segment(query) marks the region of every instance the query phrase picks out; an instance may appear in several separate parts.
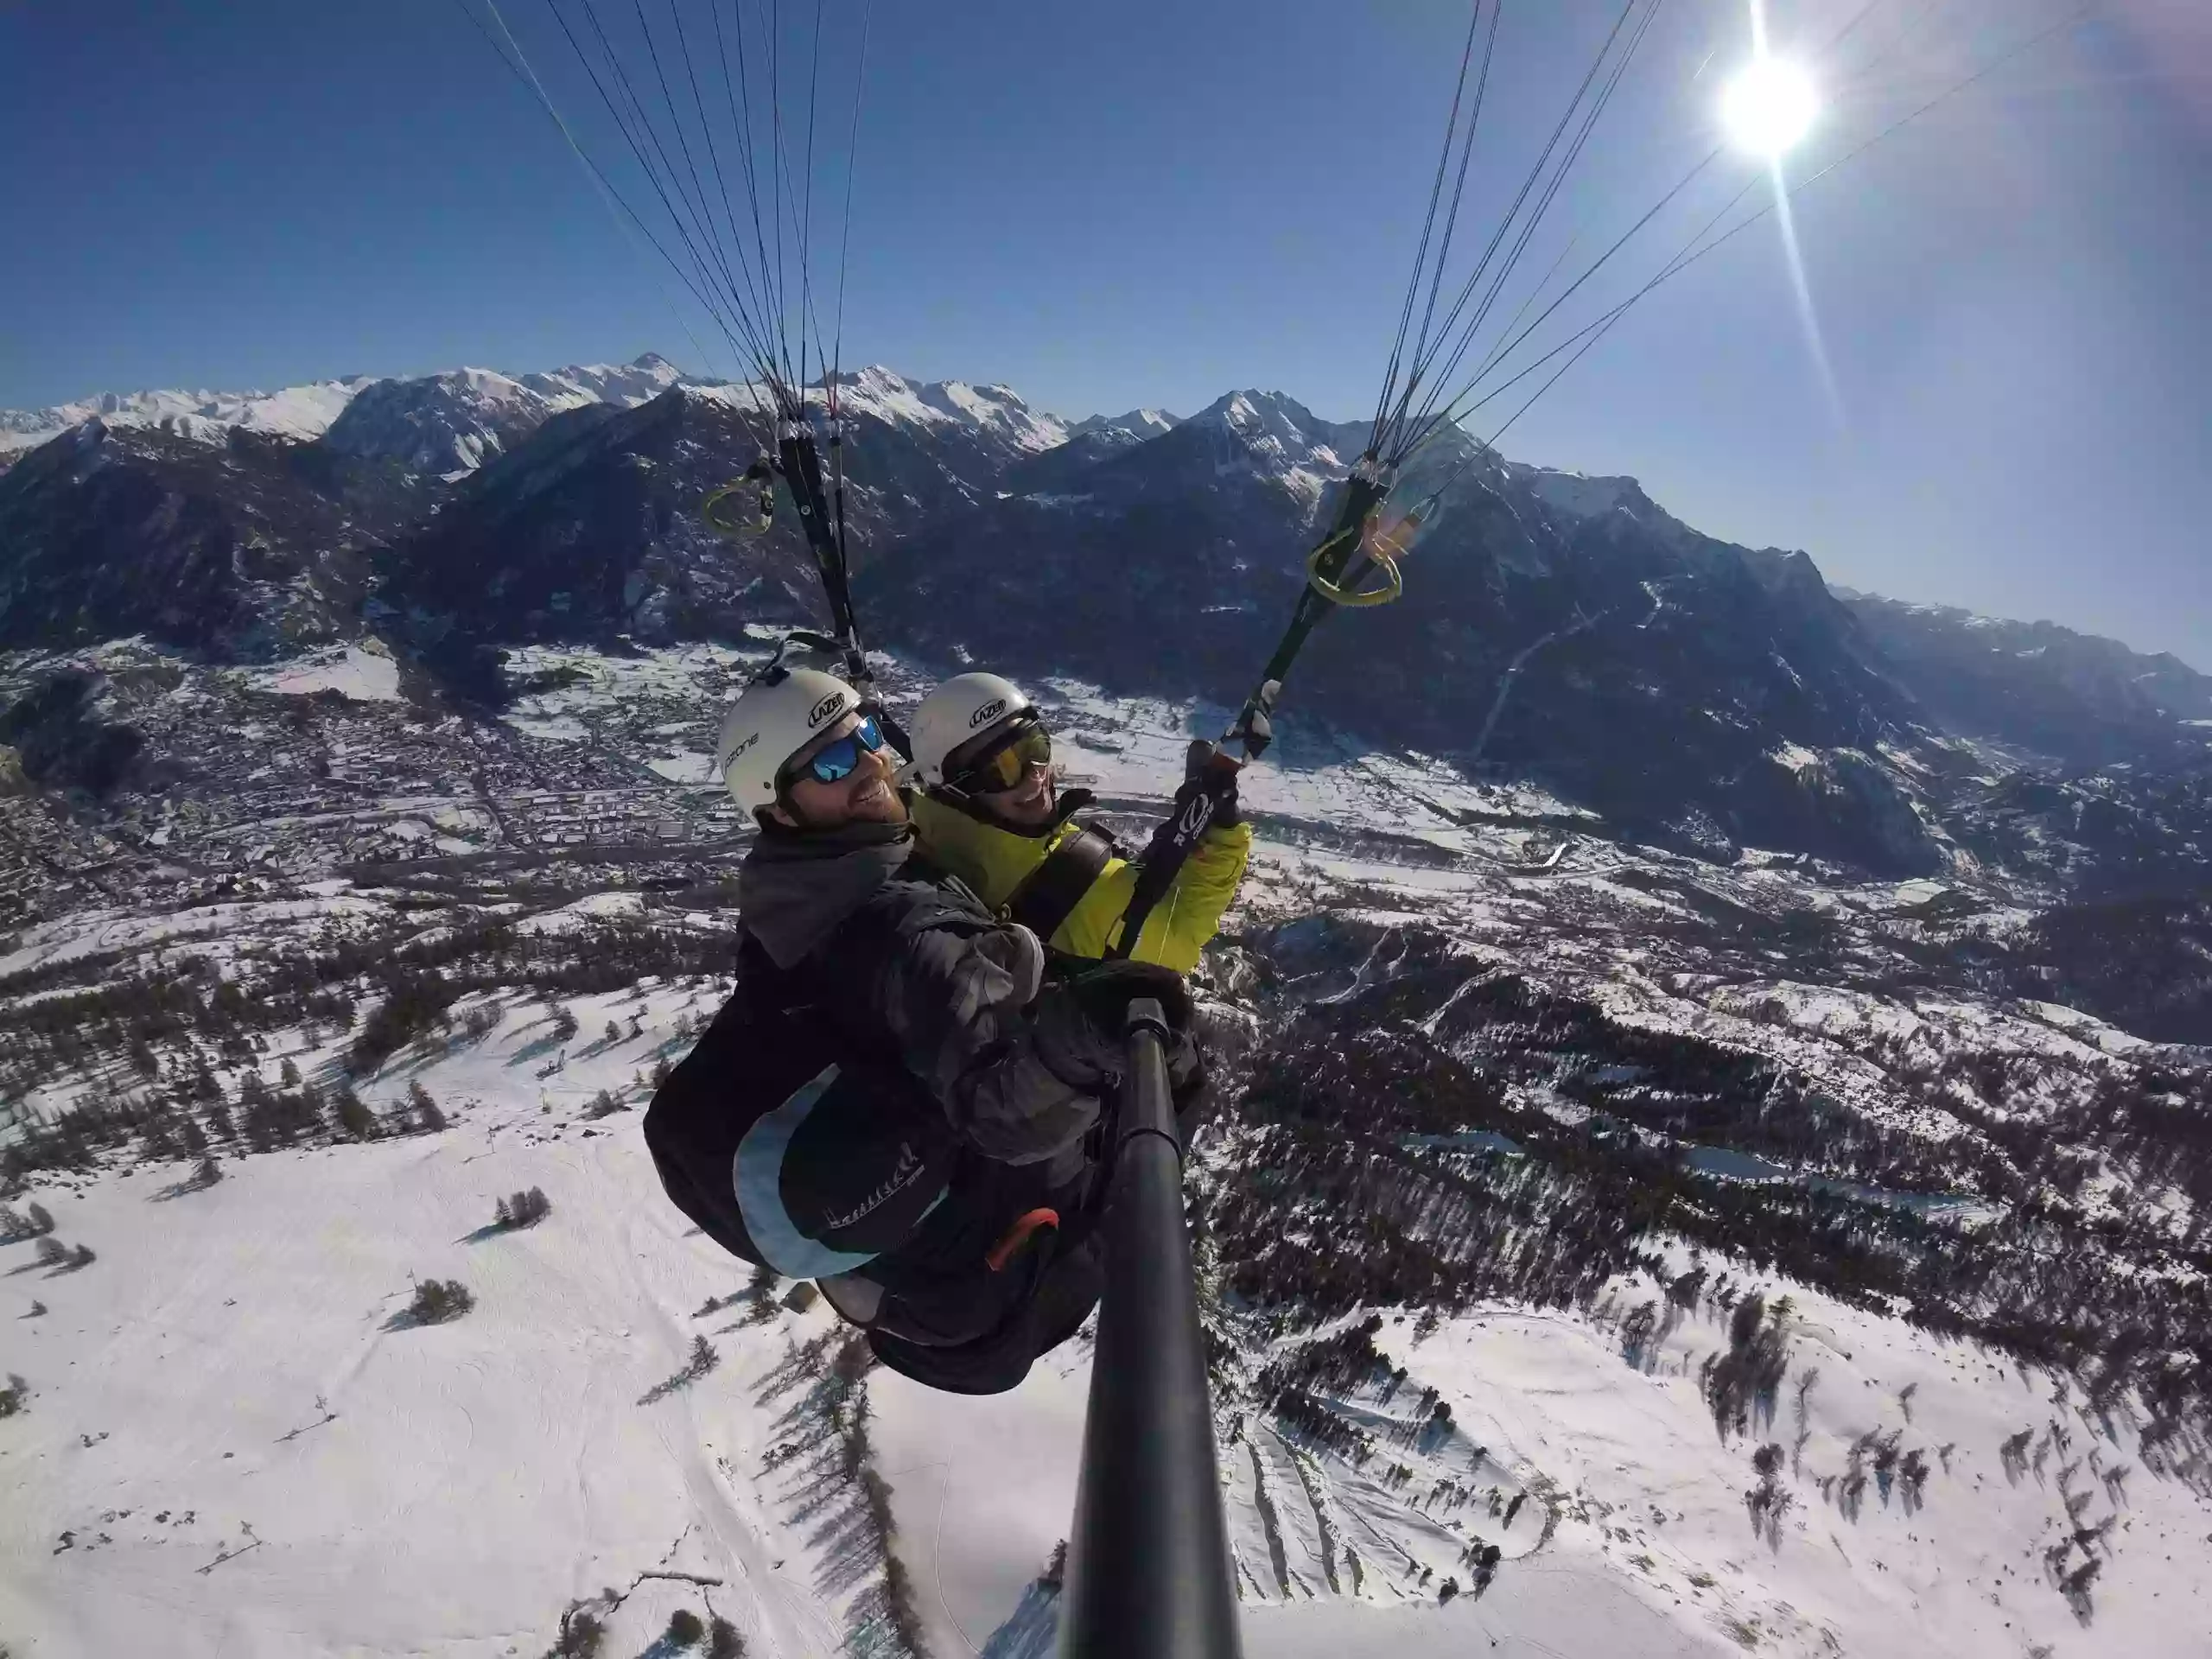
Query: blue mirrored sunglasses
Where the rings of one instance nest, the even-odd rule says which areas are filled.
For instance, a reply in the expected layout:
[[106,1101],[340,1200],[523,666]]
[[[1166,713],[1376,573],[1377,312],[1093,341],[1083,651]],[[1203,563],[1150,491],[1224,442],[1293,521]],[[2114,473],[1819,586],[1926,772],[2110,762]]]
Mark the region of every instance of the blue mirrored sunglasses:
[[860,765],[863,754],[882,749],[885,741],[874,713],[863,713],[858,725],[849,733],[823,748],[791,772],[792,779],[804,773],[826,785],[844,781]]

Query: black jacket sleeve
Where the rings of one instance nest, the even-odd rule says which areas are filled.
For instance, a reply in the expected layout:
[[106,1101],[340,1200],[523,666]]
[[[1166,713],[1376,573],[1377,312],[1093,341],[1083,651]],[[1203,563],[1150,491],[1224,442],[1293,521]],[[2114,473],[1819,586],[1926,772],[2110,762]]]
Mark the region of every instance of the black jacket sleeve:
[[1078,1142],[1097,1119],[1101,1089],[1117,1063],[1119,1042],[1097,1028],[1069,993],[1044,984],[1045,952],[1028,929],[1000,920],[957,888],[913,881],[889,881],[813,955],[836,997],[849,999],[842,1017],[889,1035],[907,1069],[932,1093],[956,1131],[986,1157],[1016,1165],[1051,1159]]

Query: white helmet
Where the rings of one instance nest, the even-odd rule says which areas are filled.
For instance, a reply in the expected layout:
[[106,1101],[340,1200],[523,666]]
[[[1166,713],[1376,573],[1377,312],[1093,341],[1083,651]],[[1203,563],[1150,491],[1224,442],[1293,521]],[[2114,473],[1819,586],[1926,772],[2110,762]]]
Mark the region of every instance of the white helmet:
[[715,765],[731,794],[742,807],[756,812],[776,803],[779,776],[791,758],[817,735],[861,704],[860,694],[844,681],[816,669],[772,666],[742,691],[724,718]]
[[912,763],[906,779],[927,790],[945,784],[945,762],[955,750],[1012,715],[1034,709],[1031,700],[1011,682],[998,675],[971,671],[954,677],[931,691],[915,711],[910,728]]

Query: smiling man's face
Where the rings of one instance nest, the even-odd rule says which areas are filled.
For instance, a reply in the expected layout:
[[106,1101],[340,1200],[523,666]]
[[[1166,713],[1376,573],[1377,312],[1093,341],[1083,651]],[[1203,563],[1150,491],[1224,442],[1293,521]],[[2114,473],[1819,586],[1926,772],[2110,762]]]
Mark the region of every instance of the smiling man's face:
[[[1017,830],[1040,828],[1052,821],[1056,807],[1056,788],[1051,763],[1049,742],[1044,741],[1043,727],[1031,715],[1024,715],[995,726],[948,759],[947,772],[963,773],[962,786],[970,800],[988,817]],[[1011,751],[1020,769],[1016,782],[1007,787],[990,786],[995,779],[976,777],[971,769],[976,758],[1008,750],[1009,741],[1026,729],[1030,732],[1029,744],[1046,758],[1028,760],[1020,747]]]
[[[895,786],[893,758],[888,748],[870,746],[860,734],[865,721],[860,711],[848,714],[802,750],[786,769],[789,775],[781,802],[766,810],[787,827],[829,830],[855,822],[903,823],[908,817],[904,799]],[[823,781],[810,766],[814,759],[849,742],[857,750],[857,762],[847,775],[834,781]]]

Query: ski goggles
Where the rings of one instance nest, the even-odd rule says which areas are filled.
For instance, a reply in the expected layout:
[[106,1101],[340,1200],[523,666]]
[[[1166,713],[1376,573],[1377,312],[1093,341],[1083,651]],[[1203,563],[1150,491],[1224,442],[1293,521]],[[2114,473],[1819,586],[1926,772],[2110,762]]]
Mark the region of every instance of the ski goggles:
[[999,793],[1018,786],[1032,768],[1048,766],[1052,757],[1050,734],[1042,723],[1033,719],[1017,725],[985,751],[967,761],[948,781],[971,794]]
[[806,760],[790,768],[780,781],[787,784],[806,775],[824,785],[840,783],[850,776],[859,766],[864,755],[882,749],[886,741],[874,713],[863,710],[859,722],[852,731],[817,751]]

